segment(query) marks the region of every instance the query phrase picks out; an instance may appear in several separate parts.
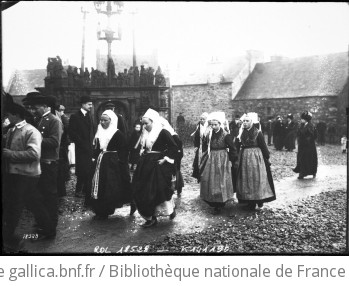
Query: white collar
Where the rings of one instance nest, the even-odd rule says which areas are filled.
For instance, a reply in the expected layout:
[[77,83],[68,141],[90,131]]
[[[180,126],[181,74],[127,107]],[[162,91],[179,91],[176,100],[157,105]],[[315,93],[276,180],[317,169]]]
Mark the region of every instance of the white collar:
[[44,117],[50,113],[51,111],[50,110],[48,111],[41,116]]
[[87,111],[82,108],[80,109],[84,116],[87,114]]
[[16,128],[19,129],[26,125],[27,124],[26,120],[24,120],[16,124],[15,125]]

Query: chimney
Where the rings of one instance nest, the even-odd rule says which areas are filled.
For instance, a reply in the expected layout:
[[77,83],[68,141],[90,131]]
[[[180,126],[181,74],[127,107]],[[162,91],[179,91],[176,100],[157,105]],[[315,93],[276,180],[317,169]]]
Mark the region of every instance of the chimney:
[[274,55],[270,57],[270,61],[272,62],[276,62],[286,60],[289,58],[281,55]]
[[262,51],[256,50],[248,50],[246,51],[247,55],[246,55],[249,65],[249,73],[251,73],[252,72],[254,68],[257,63],[264,63],[264,54]]

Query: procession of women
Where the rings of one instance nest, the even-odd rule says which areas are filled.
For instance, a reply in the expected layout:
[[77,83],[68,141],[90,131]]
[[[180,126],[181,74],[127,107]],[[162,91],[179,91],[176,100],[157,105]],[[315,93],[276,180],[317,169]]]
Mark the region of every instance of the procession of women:
[[[107,110],[102,113],[96,134],[94,138],[93,175],[90,206],[96,215],[95,219],[107,219],[116,209],[130,204],[130,216],[137,211],[144,219],[143,227],[151,227],[157,225],[159,217],[166,217],[172,221],[176,216],[176,206],[174,198],[174,194],[180,197],[184,186],[183,177],[181,173],[181,160],[183,156],[183,148],[181,140],[169,122],[154,109],[149,108],[142,117],[140,122],[136,122],[134,131],[128,145],[125,136],[117,127],[118,118],[113,111]],[[240,119],[242,123],[239,133],[235,138],[229,131],[229,125],[224,112],[217,111],[209,113],[203,113],[195,131],[191,134],[194,140],[195,152],[192,176],[197,179],[200,187],[200,198],[211,207],[213,214],[219,214],[228,202],[237,200],[249,210],[255,210],[263,207],[264,203],[274,201],[276,197],[270,166],[269,152],[259,125],[257,113],[245,113]],[[134,172],[131,181],[130,170]]]
[[[119,208],[130,206],[129,216],[133,216],[137,211],[144,220],[141,226],[145,228],[154,227],[164,219],[172,220],[176,219],[178,208],[174,196],[181,197],[185,186],[181,169],[183,154],[183,144],[179,135],[169,122],[154,109],[150,108],[134,123],[134,129],[129,136],[125,120],[122,115],[115,112],[112,104],[107,105],[99,118],[98,126],[94,126],[91,112],[93,104],[89,96],[80,97],[81,108],[68,119],[64,118],[64,112],[57,113],[57,105],[50,96],[43,96],[38,93],[30,93],[23,101],[23,106],[13,103],[10,97],[6,107],[6,113],[12,124],[4,138],[7,147],[3,151],[10,167],[5,177],[9,190],[22,191],[28,176],[10,172],[20,164],[24,172],[33,172],[30,188],[32,195],[4,196],[9,201],[7,206],[16,206],[5,210],[4,223],[6,231],[6,242],[14,249],[18,249],[21,240],[16,237],[15,232],[22,209],[25,205],[34,215],[37,231],[43,239],[55,238],[56,234],[58,211],[58,198],[66,194],[65,190],[60,191],[58,186],[64,185],[66,178],[58,170],[65,170],[64,165],[68,157],[68,144],[63,144],[62,134],[66,134],[74,145],[75,173],[77,179],[75,187],[75,197],[84,198],[84,206],[95,214],[93,220],[106,220]],[[271,168],[272,159],[262,132],[262,124],[257,113],[247,112],[230,124],[224,112],[218,110],[209,113],[205,112],[201,115],[195,130],[191,133],[195,156],[192,163],[192,177],[196,179],[200,190],[200,199],[211,208],[214,215],[219,215],[229,202],[239,203],[248,211],[255,211],[263,208],[264,204],[276,200],[276,195]],[[301,181],[308,175],[316,177],[318,161],[315,141],[317,137],[317,131],[311,121],[313,115],[306,110],[300,115],[301,119],[299,127],[295,127],[292,114],[288,115],[288,123],[286,127],[290,130],[285,145],[288,150],[294,149],[296,137],[298,145],[297,163],[293,170]],[[18,146],[10,139],[13,135],[31,138],[35,134],[37,139],[34,144],[26,139],[23,146]],[[20,163],[13,161],[17,154],[28,154],[28,159]],[[275,148],[279,149],[283,138],[275,138]],[[28,133],[19,134],[15,131],[26,126]],[[32,159],[37,163],[34,170]],[[58,110],[65,110],[60,105]],[[33,133],[40,131],[42,135]],[[39,152],[41,147],[44,152]]]
[[[180,198],[184,184],[183,177],[181,173],[181,160],[183,156],[183,144],[177,133],[167,120],[159,114],[156,110],[149,108],[135,125],[135,128],[128,143],[125,134],[118,129],[118,117],[112,110],[107,110],[102,113],[96,134],[93,141],[94,150],[91,194],[89,205],[95,214],[95,219],[107,219],[116,209],[130,204],[130,216],[137,211],[144,220],[142,227],[152,227],[156,225],[159,217],[166,217],[171,221],[177,216],[174,195]],[[241,125],[237,134],[231,134],[225,114],[222,110],[209,113],[203,113],[195,131],[191,134],[193,138],[195,156],[192,167],[192,177],[196,178],[200,188],[200,198],[211,207],[213,214],[219,214],[228,202],[237,202],[248,210],[253,211],[260,209],[267,203],[275,200],[276,196],[271,169],[270,153],[264,138],[257,113],[251,112],[244,114],[240,119]],[[316,135],[311,123],[311,115],[308,111],[301,114],[302,123],[298,132],[299,150],[297,158],[297,165],[293,170],[301,175],[297,178],[302,179],[308,175],[316,176],[317,162],[315,143]],[[133,175],[131,180],[130,170]]]

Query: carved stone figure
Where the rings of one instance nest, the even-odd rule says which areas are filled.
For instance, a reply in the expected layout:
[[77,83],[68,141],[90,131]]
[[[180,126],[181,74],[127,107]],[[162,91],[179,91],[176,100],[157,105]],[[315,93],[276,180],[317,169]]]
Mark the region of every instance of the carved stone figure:
[[108,84],[108,77],[106,73],[105,72],[101,72],[100,76],[101,80],[101,85],[102,87],[106,87]]
[[73,70],[74,84],[75,86],[79,86],[80,84],[80,76],[78,72],[78,68],[76,67],[74,67]]
[[147,72],[146,70],[147,78],[147,85],[149,86],[153,86],[154,84],[154,69],[152,67],[148,67]]
[[138,66],[135,66],[134,73],[133,71],[134,77],[134,86],[139,86],[140,84],[140,76]]
[[118,73],[116,84],[117,82],[117,86],[122,86],[123,84],[123,77],[121,72]]
[[55,57],[57,58],[52,58],[53,66],[53,73],[55,78],[62,78],[62,72],[64,69],[63,67],[61,58],[58,56]]
[[129,86],[133,86],[135,85],[134,82],[134,71],[132,66],[131,66],[128,71],[128,74]]
[[93,67],[91,67],[91,86],[96,87],[97,85],[97,80],[96,69],[95,71]]
[[127,69],[124,69],[123,78],[124,78],[123,85],[124,86],[130,86],[130,82]]
[[146,86],[147,84],[147,76],[146,71],[143,64],[142,66],[141,64],[140,77],[140,85],[142,86]]
[[166,81],[164,75],[162,73],[160,66],[158,66],[158,68],[155,74],[155,85],[158,86],[166,86]]
[[89,73],[88,68],[85,68],[84,75],[84,81],[86,85],[89,85],[90,83],[90,71]]
[[74,76],[72,66],[69,65],[67,70],[68,76],[68,86],[74,86]]
[[64,67],[61,72],[62,79],[63,78],[68,78],[68,74],[66,69]]
[[107,67],[108,82],[111,83],[113,78],[115,77],[115,66],[112,58],[108,58]]
[[49,57],[48,59],[47,68],[47,77],[49,78],[53,77],[53,65],[52,58]]

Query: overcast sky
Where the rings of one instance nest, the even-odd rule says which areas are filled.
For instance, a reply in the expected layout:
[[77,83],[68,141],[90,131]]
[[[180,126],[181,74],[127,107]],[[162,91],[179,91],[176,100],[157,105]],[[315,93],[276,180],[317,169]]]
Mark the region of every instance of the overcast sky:
[[[290,57],[294,57],[348,51],[349,19],[349,6],[345,3],[278,3],[216,2],[125,2],[122,15],[116,17],[121,23],[123,31],[122,41],[115,42],[112,47],[113,54],[120,54],[132,53],[132,17],[130,12],[136,9],[135,25],[136,29],[136,48],[139,53],[151,53],[154,48],[158,49],[160,66],[174,67],[179,60],[195,65],[205,64],[213,56],[223,60],[225,56],[240,55],[247,49],[262,49],[266,55],[280,54]],[[85,67],[95,67],[97,42],[96,31],[99,20],[103,28],[105,17],[97,14],[92,2],[37,1],[33,2],[21,2],[2,12],[3,85],[6,86],[12,72],[16,69],[46,69],[47,58],[58,55],[70,64],[80,67],[81,61],[82,31],[82,19],[81,6],[88,10],[86,28]],[[100,42],[101,53],[107,54],[106,42]],[[117,21],[113,21],[113,27],[117,28]]]

